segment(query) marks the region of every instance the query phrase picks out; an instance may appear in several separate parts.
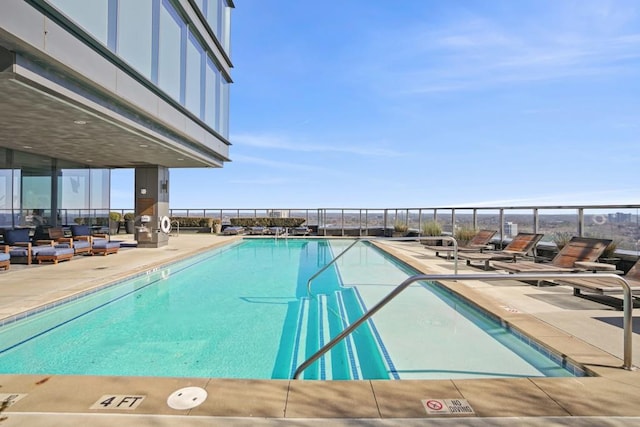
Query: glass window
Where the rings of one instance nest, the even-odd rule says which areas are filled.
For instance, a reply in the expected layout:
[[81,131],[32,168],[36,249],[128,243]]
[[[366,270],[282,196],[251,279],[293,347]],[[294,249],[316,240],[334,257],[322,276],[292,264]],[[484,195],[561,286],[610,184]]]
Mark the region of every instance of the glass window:
[[153,6],[154,0],[137,0],[133,1],[120,1],[118,6],[117,53],[134,68],[148,78],[151,79],[153,46],[152,42],[153,30]]
[[17,171],[12,170],[8,157],[8,151],[5,149],[0,149],[0,227],[5,228],[10,228],[14,226],[13,215],[13,202],[14,198],[13,193],[13,177],[16,172],[19,174],[19,170]]
[[20,216],[18,224],[24,226],[37,226],[48,222],[50,218],[51,207],[52,201],[51,197],[52,189],[52,159],[50,158],[29,153],[14,151],[13,160],[14,167],[22,169],[19,178],[19,185],[15,181],[14,175],[14,194],[19,190],[20,208]]
[[231,40],[230,34],[231,12],[231,8],[226,5],[227,4],[226,0],[225,0],[223,6],[223,16],[221,22],[221,26],[218,38],[222,45],[224,50],[230,55],[231,53],[230,38]]
[[69,209],[74,210],[85,209],[89,209],[89,182],[90,178],[89,169],[61,169],[58,180],[59,208],[64,210]]
[[207,57],[206,66],[206,79],[204,95],[205,97],[205,113],[204,122],[214,129],[217,129],[216,117],[217,119],[217,110],[219,103],[218,97],[219,91],[219,83],[220,75],[219,71],[216,67],[211,58]]
[[221,82],[220,93],[220,100],[218,116],[219,118],[219,123],[216,129],[222,136],[228,139],[229,125],[229,116],[228,112],[229,102],[229,84],[224,78],[220,78]]
[[220,33],[222,14],[221,12],[222,8],[222,0],[207,0],[205,15],[206,20],[216,37],[220,40]]
[[101,42],[106,45],[108,44],[108,32],[109,0],[48,0],[67,16]]
[[190,111],[200,118],[202,118],[202,114],[201,110],[202,104],[201,100],[202,96],[203,69],[204,49],[191,33],[187,45],[186,66],[185,107]]
[[182,72],[182,58],[183,34],[186,30],[184,23],[180,20],[176,12],[167,0],[163,0],[160,12],[160,27],[159,42],[158,65],[158,86],[166,92],[177,101],[181,102]]
[[100,209],[108,211],[110,204],[110,171],[107,169],[90,169],[90,205],[91,209]]

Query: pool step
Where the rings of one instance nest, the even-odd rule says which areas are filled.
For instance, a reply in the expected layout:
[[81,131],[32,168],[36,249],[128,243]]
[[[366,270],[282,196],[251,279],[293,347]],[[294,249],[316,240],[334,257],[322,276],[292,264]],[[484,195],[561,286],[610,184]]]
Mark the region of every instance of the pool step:
[[[352,335],[349,335],[343,340],[346,348],[346,355],[349,367],[350,374],[350,378],[355,380],[362,379],[362,372],[360,366],[360,360],[356,349],[354,343]],[[349,325],[347,312],[344,301],[343,295],[341,291],[336,291],[335,295],[339,306],[342,329],[343,331]]]
[[[313,300],[306,297],[300,299],[300,307],[298,317],[298,329],[294,343],[291,373],[295,372],[298,366],[345,328],[342,314],[344,309],[340,292],[329,295],[319,295]],[[355,376],[351,373],[358,371],[353,369],[355,352],[350,341],[345,341],[338,344],[330,351],[306,369],[302,376],[306,379],[338,380],[361,379],[359,374]]]

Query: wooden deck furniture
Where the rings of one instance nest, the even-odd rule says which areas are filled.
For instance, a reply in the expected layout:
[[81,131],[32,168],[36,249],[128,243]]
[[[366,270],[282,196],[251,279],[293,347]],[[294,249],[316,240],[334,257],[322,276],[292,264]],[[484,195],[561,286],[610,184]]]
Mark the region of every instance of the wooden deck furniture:
[[529,261],[524,261],[512,263],[499,261],[492,261],[490,264],[492,268],[504,270],[510,273],[534,273],[573,272],[587,270],[583,267],[576,266],[576,262],[595,262],[600,256],[612,240],[606,239],[602,239],[579,237],[573,237],[558,253],[548,264]]
[[[469,242],[469,243],[463,246],[458,246],[458,252],[469,251],[481,251],[489,248],[489,243],[497,231],[493,230],[483,229],[478,231],[474,237]],[[425,245],[425,247],[430,250],[434,251],[436,256],[439,256],[440,252],[446,253],[447,260],[448,258],[449,260],[455,248],[453,245]]]
[[[596,298],[582,294],[582,291],[603,296],[620,295],[624,292],[620,284],[607,278],[601,277],[595,273],[593,278],[572,278],[569,274],[566,279],[554,281],[559,284],[573,287],[574,295],[591,299],[608,304],[620,309],[622,308],[622,299],[613,297],[608,299]],[[640,294],[640,258],[623,277],[627,281],[631,288],[632,294]],[[607,272],[605,269],[603,272]]]
[[10,247],[7,245],[0,245],[0,268],[3,268],[5,271],[10,269],[10,256],[9,251]]
[[461,252],[458,258],[465,259],[467,265],[472,265],[472,262],[481,262],[485,270],[490,269],[490,261],[498,261],[502,260],[507,261],[516,262],[518,258],[521,258],[533,251],[538,243],[544,235],[535,233],[518,233],[512,240],[503,250],[480,252]]

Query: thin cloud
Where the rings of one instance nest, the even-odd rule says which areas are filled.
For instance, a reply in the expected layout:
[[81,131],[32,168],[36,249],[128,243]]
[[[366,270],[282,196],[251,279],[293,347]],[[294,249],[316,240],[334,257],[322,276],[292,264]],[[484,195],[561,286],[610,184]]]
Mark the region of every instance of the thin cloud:
[[639,188],[629,188],[625,189],[605,190],[596,191],[567,193],[563,194],[559,193],[535,197],[529,197],[476,201],[465,202],[465,203],[452,204],[452,207],[477,207],[516,206],[559,206],[592,204],[596,203],[600,205],[605,204],[637,204],[637,200],[633,200],[633,194],[638,194]]
[[[552,23],[543,31],[539,29],[545,22],[534,25],[525,21],[519,26],[508,27],[479,17],[452,22],[438,29],[428,22],[419,27],[405,28],[377,36],[367,51],[370,57],[360,59],[367,65],[358,69],[359,76],[371,76],[370,82],[377,88],[388,88],[391,94],[419,94],[476,90],[510,84],[559,80],[572,78],[609,75],[632,72],[625,64],[640,59],[640,34],[615,28],[597,31],[590,27],[566,29]],[[382,65],[376,53],[380,51],[390,52]],[[382,85],[381,81],[394,82]]]
[[232,180],[227,181],[230,184],[252,185],[251,186],[257,185],[270,186],[286,184],[289,180],[282,178],[265,177],[267,178],[242,179]]
[[235,145],[241,145],[259,148],[270,149],[275,149],[300,152],[339,153],[345,153],[363,156],[382,157],[397,157],[405,155],[397,151],[390,150],[373,146],[373,145],[364,147],[351,145],[309,144],[302,141],[294,142],[291,137],[261,134],[240,133],[232,136]]
[[234,160],[240,164],[248,164],[261,166],[274,169],[285,170],[289,170],[309,172],[317,172],[327,174],[337,174],[341,172],[330,169],[313,165],[297,162],[271,160],[264,158],[237,154],[233,156]]

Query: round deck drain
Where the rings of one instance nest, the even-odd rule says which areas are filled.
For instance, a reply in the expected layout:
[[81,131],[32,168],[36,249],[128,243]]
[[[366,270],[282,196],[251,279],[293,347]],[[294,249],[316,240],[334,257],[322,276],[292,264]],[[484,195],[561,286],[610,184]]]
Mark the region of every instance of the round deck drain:
[[199,387],[187,387],[175,391],[168,397],[167,402],[168,406],[174,409],[180,410],[189,409],[196,407],[205,401],[207,397],[207,391]]

